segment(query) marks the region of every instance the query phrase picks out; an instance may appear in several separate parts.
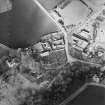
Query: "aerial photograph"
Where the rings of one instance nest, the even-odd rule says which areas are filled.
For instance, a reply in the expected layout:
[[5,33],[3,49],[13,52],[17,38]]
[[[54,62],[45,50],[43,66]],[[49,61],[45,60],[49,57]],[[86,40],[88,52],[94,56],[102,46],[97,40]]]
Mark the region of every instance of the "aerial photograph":
[[105,0],[0,0],[0,105],[105,105]]

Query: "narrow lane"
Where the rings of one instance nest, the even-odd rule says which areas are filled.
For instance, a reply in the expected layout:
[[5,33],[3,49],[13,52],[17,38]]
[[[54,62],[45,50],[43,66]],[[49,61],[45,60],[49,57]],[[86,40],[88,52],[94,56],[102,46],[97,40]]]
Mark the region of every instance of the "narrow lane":
[[65,44],[65,49],[67,57],[68,62],[72,63],[70,62],[74,61],[72,57],[70,57],[68,50],[68,37],[66,29],[62,26],[60,25],[61,24],[57,22],[50,14],[39,2],[38,0],[34,0],[34,1],[43,11],[51,20],[55,23],[64,34]]

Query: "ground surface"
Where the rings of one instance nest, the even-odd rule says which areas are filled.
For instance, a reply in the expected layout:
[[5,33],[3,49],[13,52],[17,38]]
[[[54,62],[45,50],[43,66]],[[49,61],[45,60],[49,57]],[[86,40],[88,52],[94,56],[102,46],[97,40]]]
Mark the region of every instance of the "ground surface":
[[103,101],[105,97],[105,89],[101,87],[93,86],[88,86],[82,93],[81,92],[79,96],[78,96],[73,100],[67,104],[65,105],[104,105],[105,103],[105,101]]

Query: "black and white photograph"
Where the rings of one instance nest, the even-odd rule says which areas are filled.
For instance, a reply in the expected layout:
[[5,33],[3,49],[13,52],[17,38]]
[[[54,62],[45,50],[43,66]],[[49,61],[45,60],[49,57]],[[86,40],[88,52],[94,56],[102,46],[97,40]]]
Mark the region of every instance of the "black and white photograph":
[[0,0],[0,105],[105,105],[105,0]]

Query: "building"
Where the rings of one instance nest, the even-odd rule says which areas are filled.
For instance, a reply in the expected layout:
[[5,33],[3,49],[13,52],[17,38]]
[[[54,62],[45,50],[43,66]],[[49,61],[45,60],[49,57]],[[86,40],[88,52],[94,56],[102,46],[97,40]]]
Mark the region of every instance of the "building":
[[89,43],[88,40],[81,36],[77,34],[73,34],[72,38],[73,40],[73,47],[77,49],[82,51],[87,47]]

